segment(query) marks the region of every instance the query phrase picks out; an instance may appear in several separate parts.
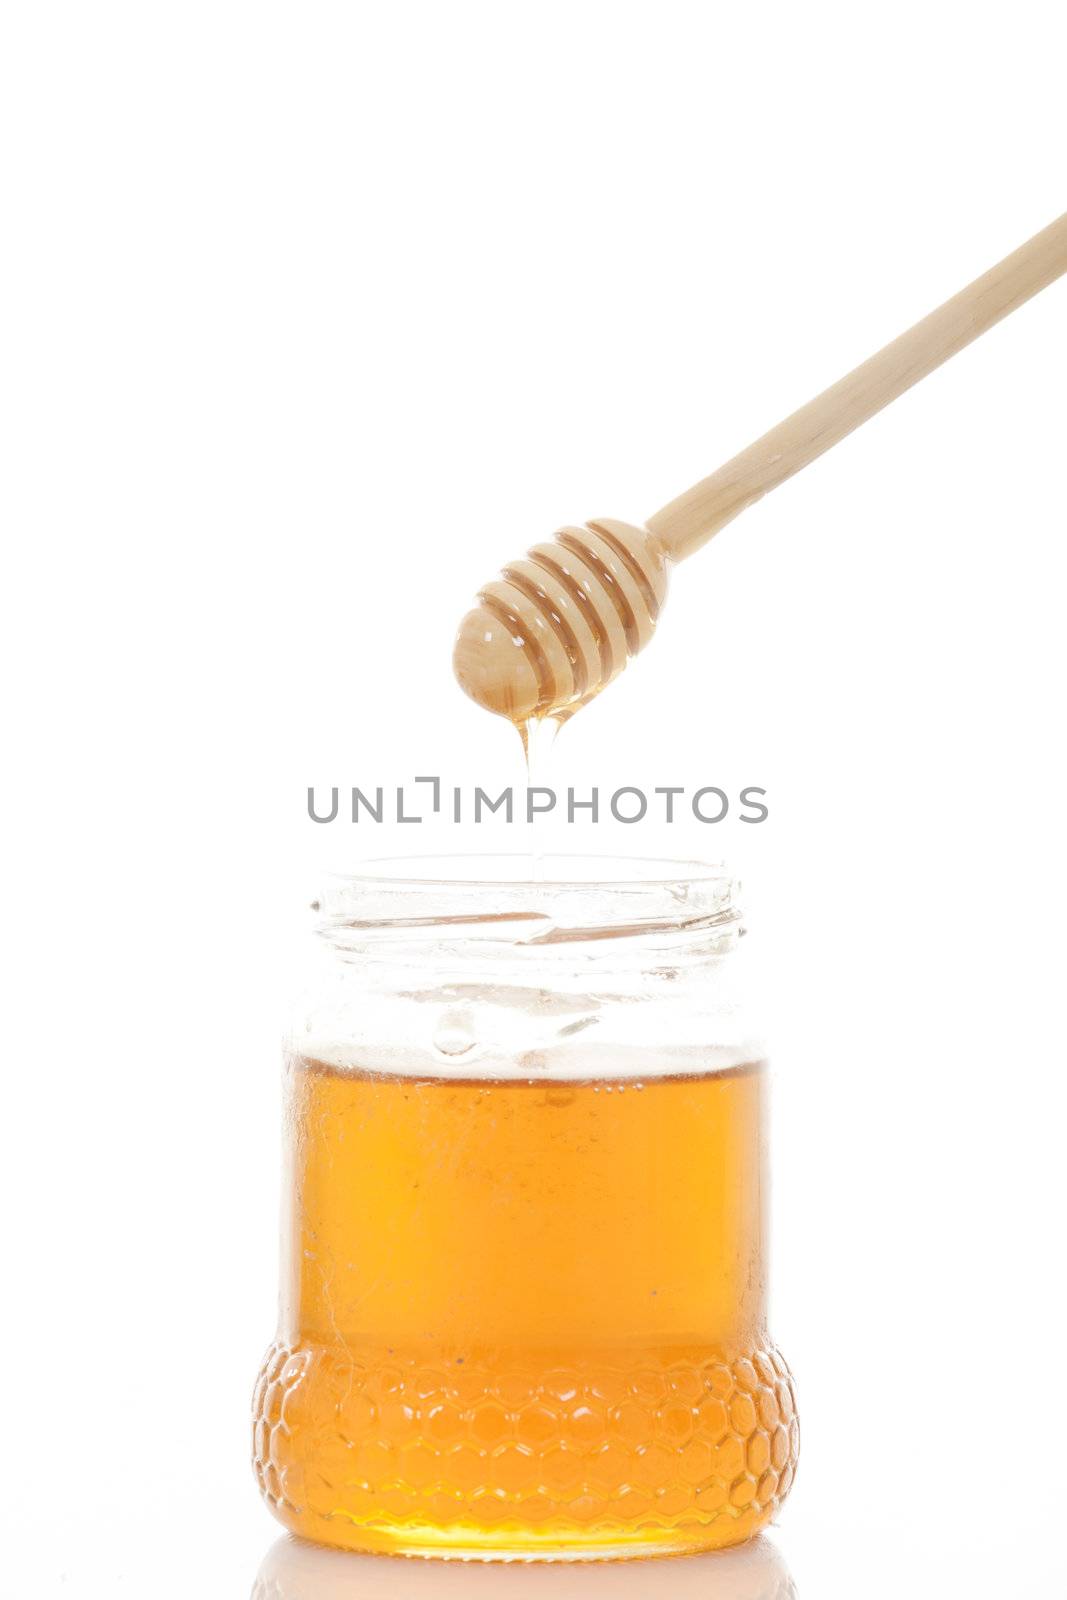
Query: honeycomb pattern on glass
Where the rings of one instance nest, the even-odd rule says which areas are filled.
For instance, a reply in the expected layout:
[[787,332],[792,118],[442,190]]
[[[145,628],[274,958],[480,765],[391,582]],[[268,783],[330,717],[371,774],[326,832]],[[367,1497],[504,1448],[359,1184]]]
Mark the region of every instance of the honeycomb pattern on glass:
[[349,1352],[304,1342],[270,1347],[254,1398],[253,1457],[261,1492],[277,1516],[297,1534],[357,1549],[388,1549],[392,1542],[482,1548],[618,1547],[636,1543],[711,1549],[739,1543],[766,1525],[783,1502],[794,1479],[799,1443],[795,1389],[786,1362],[770,1344],[738,1353],[697,1351],[639,1352],[548,1370],[470,1360],[424,1362],[378,1351]]

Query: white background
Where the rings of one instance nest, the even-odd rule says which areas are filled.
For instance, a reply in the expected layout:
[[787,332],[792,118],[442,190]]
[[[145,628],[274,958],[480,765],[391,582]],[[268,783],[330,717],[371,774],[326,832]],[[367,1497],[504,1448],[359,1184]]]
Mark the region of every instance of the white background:
[[[0,43],[2,261],[5,1041],[2,1590],[21,1596],[245,1596],[274,1534],[247,1467],[247,1394],[274,1321],[279,1039],[292,954],[321,870],[398,848],[457,848],[448,828],[314,827],[304,812],[307,785],[392,784],[429,771],[466,785],[524,781],[515,735],[462,698],[448,672],[452,633],[476,588],[528,544],[589,515],[641,519],[1043,226],[1067,206],[1060,8],[1047,3],[555,4],[10,3]],[[766,786],[765,826],[573,828],[571,847],[727,856],[740,867],[770,975],[776,1081],[775,1333],[798,1373],[806,1428],[802,1469],[776,1538],[804,1599],[1065,1592],[1064,1558],[1050,1537],[1063,1497],[1064,952],[1064,584],[1067,283],[1056,285],[736,524],[682,570],[650,652],[562,737],[553,782]]]

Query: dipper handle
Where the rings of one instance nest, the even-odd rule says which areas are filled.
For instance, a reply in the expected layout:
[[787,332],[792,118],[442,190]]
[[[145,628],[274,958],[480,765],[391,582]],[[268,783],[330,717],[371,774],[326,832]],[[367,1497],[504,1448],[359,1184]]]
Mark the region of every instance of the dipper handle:
[[694,553],[735,516],[809,464],[1012,311],[1067,272],[1067,213],[844,377],[814,398],[710,475],[648,519],[647,525],[672,560],[679,561]]

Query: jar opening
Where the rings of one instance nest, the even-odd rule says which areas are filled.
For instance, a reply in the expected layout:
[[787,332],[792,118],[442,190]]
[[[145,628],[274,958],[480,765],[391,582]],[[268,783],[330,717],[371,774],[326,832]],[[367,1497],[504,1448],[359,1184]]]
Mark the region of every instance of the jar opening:
[[343,948],[398,939],[436,940],[479,939],[521,948],[662,934],[680,936],[707,930],[739,931],[738,883],[723,864],[686,860],[585,856],[460,855],[373,859],[351,874],[330,874],[313,909],[320,913],[320,933]]

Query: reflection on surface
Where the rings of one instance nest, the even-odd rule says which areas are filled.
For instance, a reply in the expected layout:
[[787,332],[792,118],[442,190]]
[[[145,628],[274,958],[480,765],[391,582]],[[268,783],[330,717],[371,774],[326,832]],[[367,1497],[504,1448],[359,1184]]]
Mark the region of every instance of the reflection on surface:
[[352,1555],[282,1538],[268,1552],[253,1588],[252,1600],[416,1600],[554,1600],[650,1600],[659,1593],[670,1600],[796,1600],[796,1592],[777,1547],[761,1537],[737,1549],[701,1556],[611,1563],[491,1564]]

